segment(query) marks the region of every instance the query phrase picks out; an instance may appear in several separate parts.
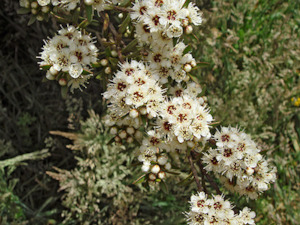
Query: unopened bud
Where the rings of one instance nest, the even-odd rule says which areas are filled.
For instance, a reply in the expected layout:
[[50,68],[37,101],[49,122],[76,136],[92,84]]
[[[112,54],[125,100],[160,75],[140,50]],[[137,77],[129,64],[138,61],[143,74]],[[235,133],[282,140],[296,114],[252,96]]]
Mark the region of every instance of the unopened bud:
[[38,12],[36,9],[32,8],[31,11],[32,14],[36,15]]
[[189,72],[192,70],[192,66],[189,64],[185,64],[183,70],[184,68],[184,71],[188,73]]
[[66,79],[62,78],[60,79],[59,80],[59,85],[64,86],[68,83],[67,82]]
[[84,3],[87,5],[92,5],[94,2],[94,0],[84,0]]
[[38,8],[39,4],[36,2],[32,2],[31,4],[31,8],[35,9]]
[[118,133],[118,129],[115,127],[111,127],[110,132],[110,134],[115,135]]
[[161,179],[164,179],[166,177],[166,173],[162,171],[158,173],[158,177]]
[[194,60],[193,59],[190,63],[190,64],[192,67],[196,67],[197,65],[196,61]]
[[187,34],[191,34],[193,31],[193,27],[190,25],[188,25],[185,29],[185,33]]
[[112,57],[117,57],[118,55],[117,51],[113,50],[111,52]]
[[124,32],[124,37],[127,38],[129,36],[127,32],[125,34]]
[[156,175],[152,173],[149,174],[149,179],[151,180],[155,180],[156,179]]
[[159,165],[155,165],[151,168],[151,172],[157,174],[160,170],[160,166]]
[[42,12],[44,13],[48,13],[50,10],[49,6],[43,6],[41,9]]
[[146,115],[147,113],[147,108],[145,107],[141,107],[139,110],[142,115]]
[[141,167],[142,171],[147,172],[149,171],[150,167],[150,165],[148,164],[143,164],[142,169]]
[[162,155],[158,157],[158,163],[161,165],[165,165],[166,164],[168,159],[165,155]]
[[135,129],[132,127],[127,127],[126,130],[127,133],[131,135],[133,135],[135,133]]
[[104,71],[106,74],[110,74],[112,71],[110,67],[106,67]]
[[123,130],[119,133],[119,137],[122,139],[125,139],[127,136],[127,134],[125,130]]
[[58,72],[52,65],[49,70],[50,73],[52,73],[50,74],[54,76],[58,74],[59,70]]
[[131,109],[129,113],[129,116],[132,118],[136,118],[140,115],[139,114],[138,110],[134,109]]
[[119,13],[118,16],[118,18],[122,19],[124,17],[123,13]]
[[54,76],[48,71],[47,70],[46,77],[48,80],[55,80],[55,76]]
[[114,138],[115,142],[120,143],[121,142],[121,138],[118,136],[117,136]]
[[134,135],[136,139],[141,139],[143,136],[142,132],[138,130],[134,133],[136,134]]
[[187,145],[189,148],[194,148],[195,147],[195,143],[193,141],[189,141],[188,140]]
[[172,169],[171,168],[171,164],[169,163],[168,163],[165,165],[165,169],[168,170]]
[[102,59],[101,58],[100,63],[102,66],[107,66],[108,64],[108,60],[106,59]]
[[182,21],[182,25],[183,27],[187,27],[189,23],[190,22],[186,19],[183,19]]
[[129,145],[131,143],[135,140],[130,136],[129,136],[126,141]]
[[147,117],[148,119],[152,119],[154,116],[151,114],[147,114]]

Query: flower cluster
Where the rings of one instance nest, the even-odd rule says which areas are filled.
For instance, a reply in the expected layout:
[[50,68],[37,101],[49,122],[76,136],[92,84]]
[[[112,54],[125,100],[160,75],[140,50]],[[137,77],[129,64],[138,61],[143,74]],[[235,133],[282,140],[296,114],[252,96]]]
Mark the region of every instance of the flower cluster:
[[41,68],[49,67],[46,76],[49,80],[58,80],[61,85],[66,85],[71,86],[71,91],[75,88],[80,88],[80,85],[83,85],[85,81],[91,77],[90,72],[86,71],[87,75],[83,75],[85,70],[89,70],[93,64],[97,62],[97,49],[92,38],[86,32],[78,30],[73,26],[67,26],[67,28],[61,28],[56,35],[52,38],[46,41],[42,51],[39,58],[43,61],[39,62]]
[[131,118],[137,118],[140,112],[143,114],[147,114],[152,117],[156,117],[158,113],[160,104],[164,99],[163,95],[164,91],[157,82],[155,78],[155,74],[152,73],[145,64],[134,60],[130,63],[127,62],[120,65],[120,70],[115,75],[108,86],[107,91],[103,94],[104,98],[108,99],[110,103],[109,108],[110,113],[119,117],[122,117],[129,114]]
[[228,127],[222,127],[221,131],[217,131],[213,137],[216,142],[217,150],[211,149],[206,153],[204,155],[203,160],[206,165],[205,169],[208,171],[212,171],[217,174],[222,174],[221,180],[229,190],[234,191],[253,199],[257,198],[258,193],[265,191],[269,188],[269,183],[274,182],[276,178],[276,171],[275,167],[271,168],[261,154],[254,141],[250,137],[250,136],[240,131],[236,128]]
[[202,19],[198,8],[192,3],[189,4],[187,8],[183,7],[185,1],[179,0],[175,1],[165,0],[155,0],[147,1],[137,1],[133,7],[134,12],[131,14],[131,18],[136,20],[136,35],[141,45],[142,44],[148,44],[151,50],[145,60],[151,62],[150,67],[159,75],[161,84],[168,83],[168,77],[170,77],[178,82],[187,81],[190,77],[186,75],[196,66],[196,62],[191,54],[184,52],[187,46],[182,42],[178,42],[175,46],[173,43],[173,37],[180,37],[183,33],[183,26],[191,33],[192,27],[188,24],[191,23],[197,25],[201,24]]
[[187,220],[189,225],[224,224],[235,224],[242,225],[251,224],[255,224],[254,219],[256,215],[253,211],[246,207],[236,215],[233,210],[230,202],[224,199],[223,195],[217,195],[212,198],[207,198],[207,195],[203,192],[201,192],[196,195],[191,195],[190,207],[190,211],[186,213]]
[[195,139],[199,141],[202,137],[208,139],[211,135],[209,129],[209,125],[212,121],[212,117],[209,113],[209,111],[198,99],[194,99],[191,95],[185,95],[185,94],[179,97],[175,97],[167,101],[162,104],[161,113],[162,120],[164,121],[164,125],[160,127],[160,131],[167,134],[169,138],[173,136],[171,135],[175,135],[180,143],[185,141],[189,141]]
[[195,25],[200,25],[202,22],[202,18],[198,8],[193,3],[189,3],[188,7],[184,7],[185,0],[146,0],[136,1],[132,9],[135,11],[131,15],[131,19],[136,19],[146,32],[151,33],[155,32],[159,33],[163,32],[167,38],[180,37],[183,33],[183,28],[187,28],[190,23],[192,23]]

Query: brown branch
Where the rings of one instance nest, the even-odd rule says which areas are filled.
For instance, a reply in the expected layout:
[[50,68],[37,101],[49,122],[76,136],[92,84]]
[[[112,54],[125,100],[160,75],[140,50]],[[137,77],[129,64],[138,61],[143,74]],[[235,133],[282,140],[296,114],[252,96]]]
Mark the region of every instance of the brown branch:
[[200,192],[202,191],[202,187],[201,187],[197,172],[194,166],[193,159],[192,160],[192,155],[190,155],[188,156],[189,164],[190,162],[192,172],[195,179],[195,183],[196,181],[198,191]]
[[217,184],[207,172],[204,168],[202,164],[200,158],[197,162],[198,165],[201,171],[202,174],[203,172],[203,174],[207,179],[208,181],[215,190],[216,190],[217,194],[221,195],[222,194]]
[[134,12],[134,10],[130,8],[126,8],[117,6],[115,6],[112,8],[118,11],[125,12],[127,13]]
[[[120,44],[124,45],[125,47],[125,44],[121,38],[121,34],[119,34],[117,30],[115,28],[111,22],[110,21],[108,27],[111,32],[115,38],[117,46],[117,50],[116,48],[118,55],[118,59],[119,57],[120,62],[124,63],[124,59],[121,51]],[[101,17],[105,20],[105,16],[104,13],[100,13]]]

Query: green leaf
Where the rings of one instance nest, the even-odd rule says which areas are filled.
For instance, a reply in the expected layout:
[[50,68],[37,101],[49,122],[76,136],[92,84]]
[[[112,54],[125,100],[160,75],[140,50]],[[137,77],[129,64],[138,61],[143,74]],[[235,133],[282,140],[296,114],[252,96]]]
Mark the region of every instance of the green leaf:
[[17,10],[17,14],[28,14],[31,10],[27,8],[21,8]]
[[168,194],[168,188],[166,184],[163,180],[161,180],[160,185],[161,190],[166,194]]
[[121,24],[119,28],[118,33],[122,34],[123,33],[125,32],[126,28],[130,22],[131,21],[130,17],[129,13]]
[[63,99],[66,99],[67,98],[68,88],[67,86],[62,86],[61,89],[61,95]]
[[85,69],[84,68],[82,74],[85,75],[94,74],[90,71]]
[[192,176],[193,176],[193,175],[192,171],[187,177],[176,184],[176,185],[183,186],[190,181]]
[[27,25],[29,26],[33,24],[36,20],[36,16],[32,15],[29,20]]
[[137,45],[138,43],[137,39],[135,39],[129,43],[122,51],[122,53],[126,53],[137,49]]
[[190,52],[191,50],[192,52],[192,48],[191,45],[189,45],[184,49],[183,54],[186,54]]
[[143,182],[146,178],[146,175],[148,174],[143,174],[143,175],[134,181],[133,184],[138,184]]
[[86,5],[86,13],[89,24],[92,20],[93,18],[93,10],[92,5]]
[[49,70],[50,69],[52,65],[44,65],[39,67],[42,68],[44,70]]

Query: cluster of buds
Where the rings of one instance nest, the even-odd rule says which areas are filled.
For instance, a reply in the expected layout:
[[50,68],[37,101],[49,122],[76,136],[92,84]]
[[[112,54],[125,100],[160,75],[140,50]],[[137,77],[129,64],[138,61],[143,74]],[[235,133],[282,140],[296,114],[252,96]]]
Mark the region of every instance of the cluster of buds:
[[256,214],[246,207],[236,215],[232,209],[233,208],[230,202],[224,199],[224,196],[220,195],[213,196],[213,198],[207,198],[207,195],[203,192],[201,192],[196,195],[192,195],[190,202],[191,206],[190,207],[190,211],[186,213],[186,217],[189,225],[196,225],[219,224],[231,224],[242,225],[251,224],[249,225],[255,224],[254,219]]
[[48,18],[48,14],[51,10],[52,7],[50,3],[50,0],[20,0],[19,3],[22,8],[24,8],[26,13],[30,13],[35,16],[38,21],[43,21],[43,20]]
[[42,60],[39,64],[42,69],[47,69],[46,78],[50,80],[57,80],[61,86],[69,85],[72,92],[76,88],[80,88],[80,85],[84,85],[85,82],[92,76],[90,70],[93,63],[94,65],[97,61],[98,50],[95,45],[95,41],[91,38],[89,34],[84,31],[76,29],[74,26],[67,26],[67,28],[61,28],[56,35],[52,38],[46,41],[42,51],[39,58]]
[[221,177],[221,180],[229,190],[236,192],[242,195],[245,195],[252,199],[257,198],[258,194],[269,189],[269,183],[275,182],[276,176],[276,168],[269,166],[267,162],[259,152],[260,151],[254,141],[245,133],[240,131],[236,128],[228,127],[222,127],[221,131],[217,131],[213,137],[216,142],[217,149],[211,149],[206,153],[204,154],[203,161],[206,165],[205,169],[208,171],[212,171]]

